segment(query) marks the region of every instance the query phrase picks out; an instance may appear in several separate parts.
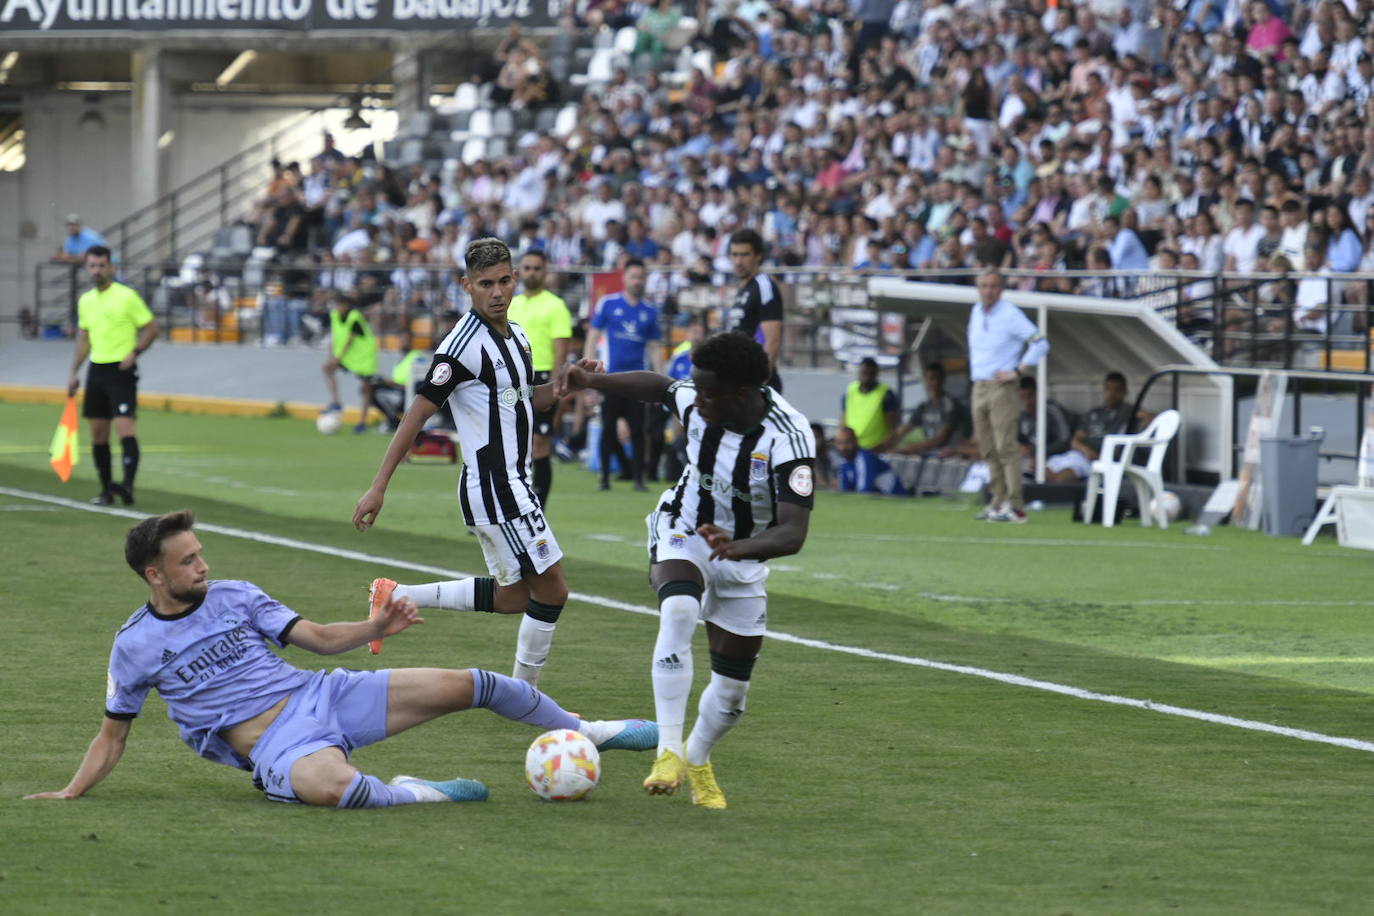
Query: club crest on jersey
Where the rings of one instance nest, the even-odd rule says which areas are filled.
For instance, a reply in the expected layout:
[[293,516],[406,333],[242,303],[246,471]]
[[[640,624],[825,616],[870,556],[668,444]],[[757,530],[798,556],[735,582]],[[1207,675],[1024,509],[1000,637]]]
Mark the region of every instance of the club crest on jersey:
[[534,552],[537,558],[541,560],[546,560],[550,556],[550,552],[547,540],[541,539],[534,544]]
[[767,479],[768,469],[768,461],[766,455],[759,453],[752,453],[750,457],[750,465],[749,476],[752,481],[763,481]]
[[669,538],[669,547],[675,549],[680,549],[684,546],[686,539],[685,535],[679,534],[672,534]]

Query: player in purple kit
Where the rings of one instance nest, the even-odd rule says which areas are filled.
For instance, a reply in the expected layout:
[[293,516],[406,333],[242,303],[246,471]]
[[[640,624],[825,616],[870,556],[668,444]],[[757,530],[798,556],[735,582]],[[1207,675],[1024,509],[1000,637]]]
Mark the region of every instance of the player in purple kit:
[[348,808],[368,808],[425,802],[486,800],[486,786],[470,778],[434,781],[399,775],[388,784],[353,767],[347,758],[352,751],[448,713],[478,707],[546,729],[575,729],[606,749],[626,748],[657,728],[644,720],[586,721],[564,711],[555,701],[525,682],[481,669],[300,670],[271,652],[268,645],[293,645],[324,656],[341,653],[424,622],[409,599],[393,598],[369,621],[320,624],[305,619],[246,581],[210,581],[190,510],[145,519],[129,531],[125,544],[126,561],[148,584],[152,597],[118,631],[111,654],[104,723],[70,782],[61,790],[28,795],[28,799],[69,799],[81,796],[111,773],[123,754],[132,725],[151,689],[157,689],[186,744],[206,759],[253,772],[254,783],[271,800]]

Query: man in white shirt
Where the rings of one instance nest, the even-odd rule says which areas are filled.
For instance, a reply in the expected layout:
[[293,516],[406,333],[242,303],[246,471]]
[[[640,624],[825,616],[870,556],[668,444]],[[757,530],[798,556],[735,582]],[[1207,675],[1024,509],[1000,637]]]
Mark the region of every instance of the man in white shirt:
[[1291,265],[1303,264],[1309,225],[1305,217],[1305,209],[1303,203],[1295,199],[1291,199],[1284,202],[1280,210],[1280,219],[1282,230],[1280,243],[1277,253],[1287,258]]
[[984,520],[1024,523],[1026,519],[1022,492],[1020,450],[1017,437],[1020,412],[1018,385],[1021,368],[1035,366],[1049,351],[1049,342],[1020,310],[1002,298],[1005,282],[999,270],[986,270],[978,278],[979,299],[971,309],[968,326],[969,365],[973,389],[974,436],[988,468],[992,499],[977,517]]
[[1330,300],[1331,284],[1328,270],[1324,268],[1325,252],[1314,244],[1306,249],[1304,267],[1310,274],[1299,281],[1295,295],[1293,314],[1293,323],[1295,330],[1308,333],[1325,334],[1328,322],[1328,304]]
[[1236,201],[1234,206],[1235,226],[1226,234],[1223,244],[1223,252],[1225,256],[1225,269],[1230,272],[1249,272],[1254,271],[1258,257],[1258,247],[1265,234],[1263,226],[1254,221],[1254,205],[1251,200],[1243,198]]
[[597,188],[596,195],[583,206],[582,218],[592,239],[600,243],[606,239],[606,224],[613,219],[623,224],[626,219],[625,205],[619,200],[613,198],[613,189],[608,181],[603,178]]

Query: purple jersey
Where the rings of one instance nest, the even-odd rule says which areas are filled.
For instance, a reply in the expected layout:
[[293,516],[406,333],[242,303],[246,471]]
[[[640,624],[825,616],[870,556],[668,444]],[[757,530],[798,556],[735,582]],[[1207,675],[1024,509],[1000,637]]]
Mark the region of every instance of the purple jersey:
[[171,618],[156,614],[148,604],[133,614],[116,635],[111,654],[107,687],[106,716],[128,720],[138,715],[150,688],[155,688],[167,704],[169,717],[178,725],[182,740],[198,754],[215,762],[246,769],[251,766],[220,737],[218,732],[263,712],[308,681],[310,673],[295,668],[270,651],[268,643],[281,647],[299,616],[249,582],[223,580],[210,582],[204,601]]

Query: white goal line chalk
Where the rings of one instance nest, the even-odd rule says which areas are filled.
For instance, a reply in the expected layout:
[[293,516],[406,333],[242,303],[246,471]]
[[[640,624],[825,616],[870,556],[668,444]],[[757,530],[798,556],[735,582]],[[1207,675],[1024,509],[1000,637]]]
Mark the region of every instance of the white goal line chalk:
[[[1117,705],[1310,742],[1374,753],[1374,742],[1332,735],[1135,698],[1101,693],[1067,685],[986,669],[832,643],[769,629],[765,635],[771,639],[799,646],[990,680],[1009,685],[1055,693],[1080,699]],[[197,521],[197,528],[206,532],[345,559],[448,577],[466,577],[470,574],[431,565],[386,557],[237,528]],[[150,514],[127,509],[99,506],[59,497],[0,486],[0,494],[95,513],[140,520]],[[656,608],[585,593],[570,592],[569,599],[648,616],[658,616]]]

